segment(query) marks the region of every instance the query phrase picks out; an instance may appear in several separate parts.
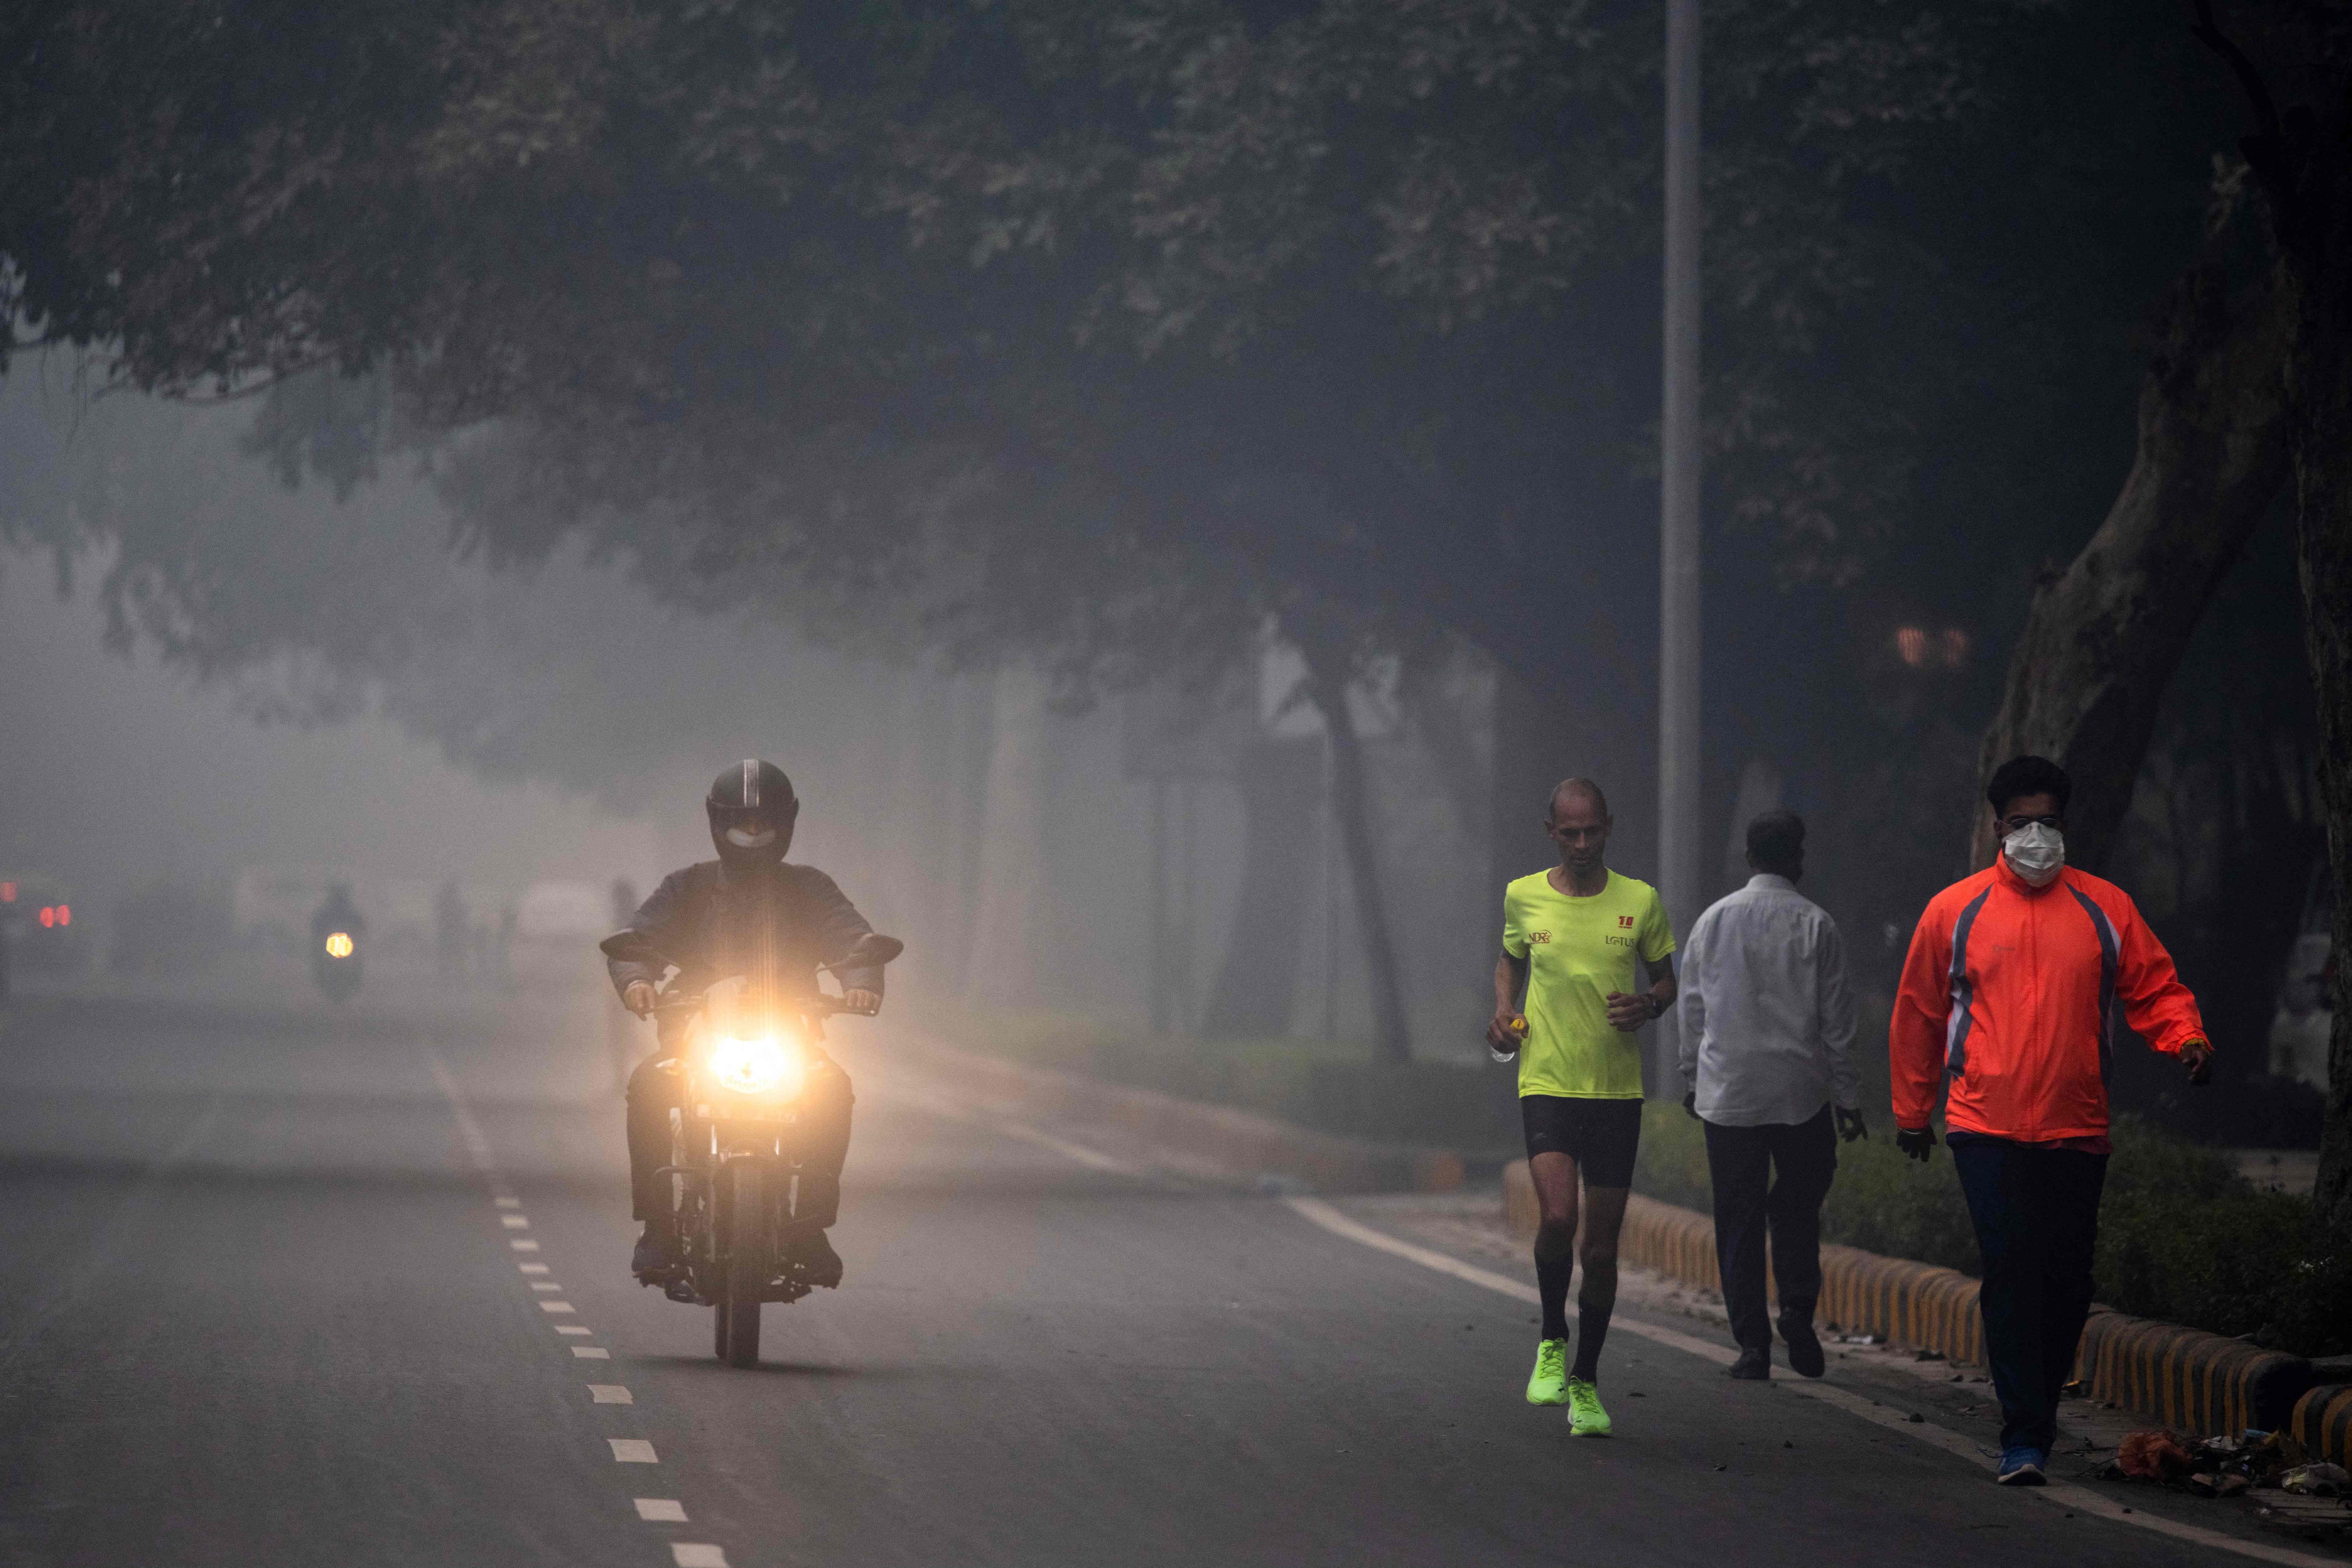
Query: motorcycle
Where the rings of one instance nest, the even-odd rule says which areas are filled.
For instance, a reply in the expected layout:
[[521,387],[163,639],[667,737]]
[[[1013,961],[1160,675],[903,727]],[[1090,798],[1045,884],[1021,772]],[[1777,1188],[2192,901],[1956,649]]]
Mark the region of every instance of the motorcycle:
[[[821,993],[794,996],[766,995],[738,976],[719,981],[699,994],[667,994],[656,1002],[654,1015],[691,1015],[677,1050],[657,1065],[684,1078],[681,1107],[672,1109],[672,1162],[660,1169],[671,1181],[679,1261],[662,1284],[668,1300],[714,1309],[714,1353],[730,1366],[751,1367],[759,1362],[762,1306],[796,1300],[815,1288],[786,1246],[796,1205],[801,1094],[812,1055],[824,1037],[824,1019],[845,1010],[839,997]],[[880,966],[904,950],[897,939],[869,933],[832,971]]]
[[325,932],[311,954],[312,976],[317,986],[332,1003],[347,1002],[359,989],[363,970],[355,934],[343,929]]

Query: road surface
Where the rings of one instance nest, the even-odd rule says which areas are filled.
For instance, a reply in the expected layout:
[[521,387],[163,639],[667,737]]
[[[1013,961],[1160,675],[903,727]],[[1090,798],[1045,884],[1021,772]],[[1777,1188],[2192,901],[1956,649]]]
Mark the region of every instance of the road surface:
[[843,1224],[845,1288],[768,1312],[762,1366],[731,1371],[711,1358],[709,1317],[632,1283],[618,1108],[601,1084],[593,1016],[330,1015],[323,1009],[31,1002],[0,1033],[0,1561],[11,1564],[564,1564],[569,1568],[814,1564],[1643,1564],[1987,1563],[2211,1565],[2212,1552],[1990,1487],[1983,1468],[1785,1387],[1729,1384],[1716,1363],[1627,1332],[1612,1338],[1601,1376],[1619,1436],[1572,1442],[1561,1415],[1520,1399],[1535,1332],[1522,1301],[1336,1233],[1282,1200],[1119,1169],[1118,1153],[962,1112],[951,1095],[890,1063],[887,1025],[849,1026],[838,1050],[861,1092]]

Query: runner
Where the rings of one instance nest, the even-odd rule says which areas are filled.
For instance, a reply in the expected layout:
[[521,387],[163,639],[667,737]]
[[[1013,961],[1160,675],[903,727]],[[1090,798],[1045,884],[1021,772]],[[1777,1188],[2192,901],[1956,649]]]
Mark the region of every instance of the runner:
[[[1541,1306],[1541,1339],[1526,1397],[1534,1405],[1569,1405],[1571,1435],[1606,1437],[1612,1427],[1595,1388],[1599,1360],[1616,1295],[1618,1239],[1636,1158],[1643,1080],[1635,1031],[1660,1016],[1676,997],[1673,932],[1658,894],[1647,884],[1608,869],[1604,858],[1612,821],[1601,790],[1587,778],[1570,778],[1553,790],[1544,822],[1560,857],[1558,867],[1514,880],[1507,887],[1503,949],[1494,973],[1496,1008],[1486,1037],[1498,1056],[1519,1055],[1518,1091],[1539,1220],[1534,1248]],[[1565,1303],[1573,1267],[1583,1266],[1574,1362],[1569,1365]],[[1652,984],[1635,991],[1637,953]],[[1584,1234],[1578,1244],[1580,1175]]]

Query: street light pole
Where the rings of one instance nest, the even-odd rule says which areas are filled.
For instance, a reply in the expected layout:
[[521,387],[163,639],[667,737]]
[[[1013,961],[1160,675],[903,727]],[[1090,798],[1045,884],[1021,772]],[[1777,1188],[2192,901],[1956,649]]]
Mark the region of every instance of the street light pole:
[[[1700,865],[1700,0],[1666,0],[1662,457],[1659,864],[1663,897],[1676,931],[1685,933],[1698,911]],[[1650,1089],[1680,1093],[1668,1054],[1675,1038],[1671,1022],[1659,1031]]]

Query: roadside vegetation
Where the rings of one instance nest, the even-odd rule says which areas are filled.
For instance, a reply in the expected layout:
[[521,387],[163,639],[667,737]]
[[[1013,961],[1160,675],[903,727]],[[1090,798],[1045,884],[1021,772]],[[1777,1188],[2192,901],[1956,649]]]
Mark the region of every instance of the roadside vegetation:
[[[2128,1314],[2177,1322],[2312,1356],[2352,1352],[2352,1245],[2315,1247],[2310,1197],[2260,1188],[2239,1174],[2228,1155],[2126,1116],[2116,1122],[2095,1268],[2099,1300]],[[1924,1168],[1902,1158],[1880,1125],[1871,1142],[1840,1146],[1838,1172],[1823,1210],[1823,1240],[1976,1273],[1979,1255],[1948,1150],[1940,1145]],[[1636,1188],[1654,1197],[1705,1212],[1711,1205],[1702,1128],[1675,1105],[1647,1107]]]

